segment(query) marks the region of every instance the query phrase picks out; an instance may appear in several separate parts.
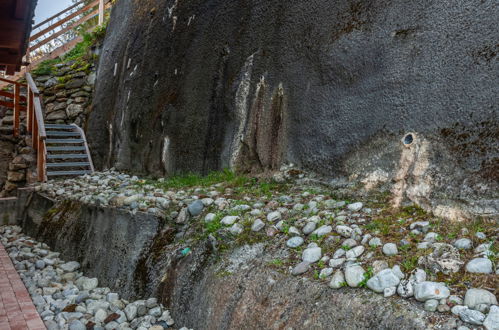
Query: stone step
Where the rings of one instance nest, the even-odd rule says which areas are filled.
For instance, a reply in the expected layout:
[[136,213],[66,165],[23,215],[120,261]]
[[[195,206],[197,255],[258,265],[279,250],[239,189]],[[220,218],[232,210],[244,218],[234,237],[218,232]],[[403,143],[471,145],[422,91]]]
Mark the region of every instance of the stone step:
[[84,142],[84,140],[82,139],[47,139],[46,142],[48,144],[80,144]]
[[48,130],[55,130],[53,129],[62,130],[73,130],[74,128],[75,127],[71,125],[57,124],[45,124],[45,128]]
[[48,148],[47,146],[47,151],[86,151],[86,147],[84,146],[49,146]]
[[48,160],[65,159],[88,159],[88,156],[85,154],[51,154],[46,156]]
[[80,137],[80,133],[78,132],[57,131],[56,131],[48,131],[46,132],[47,136],[65,137]]

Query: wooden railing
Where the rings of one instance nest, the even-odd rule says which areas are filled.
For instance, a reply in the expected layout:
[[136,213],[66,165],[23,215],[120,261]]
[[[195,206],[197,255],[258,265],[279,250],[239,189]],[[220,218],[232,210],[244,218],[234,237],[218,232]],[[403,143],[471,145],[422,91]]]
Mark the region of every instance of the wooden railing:
[[46,173],[46,133],[42,108],[42,104],[39,91],[30,74],[26,72],[27,88],[27,129],[28,133],[31,133],[32,139],[32,146],[35,150],[37,154],[37,169],[38,181],[42,182],[47,180]]
[[27,110],[26,106],[23,106],[21,102],[26,103],[26,97],[21,95],[21,87],[26,87],[28,86],[21,83],[3,78],[0,77],[0,81],[13,85],[14,93],[4,90],[0,91],[0,96],[4,96],[5,100],[0,100],[0,105],[13,110],[13,136],[17,137],[20,133],[20,119],[21,111],[25,111]]
[[[21,112],[26,112],[26,131],[31,134],[32,147],[37,152],[37,175],[38,181],[46,181],[46,133],[42,108],[42,104],[39,91],[29,73],[26,76],[27,84],[22,84],[18,82],[2,78],[0,80],[13,86],[15,92],[4,91],[0,91],[0,95],[13,101],[3,100],[0,101],[0,105],[13,110],[13,126],[12,128],[14,137],[19,137],[21,132],[20,126],[21,124]],[[23,87],[26,91],[26,96],[20,94]]]
[[49,57],[53,58],[62,54],[60,49],[64,52],[67,51],[67,47],[61,48],[68,43],[75,44],[75,40],[79,42],[81,38],[75,30],[83,24],[98,16],[98,23],[95,25],[101,25],[104,20],[105,10],[111,6],[110,0],[95,0],[90,3],[85,5],[85,1],[81,1],[69,7],[36,25],[32,29],[32,35],[30,38],[30,44],[26,56],[26,61],[32,63],[31,66]]

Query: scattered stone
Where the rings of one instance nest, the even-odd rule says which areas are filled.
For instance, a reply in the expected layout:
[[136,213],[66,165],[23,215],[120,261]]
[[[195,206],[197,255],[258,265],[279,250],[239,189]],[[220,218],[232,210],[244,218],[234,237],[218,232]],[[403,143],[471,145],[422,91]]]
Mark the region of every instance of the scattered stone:
[[320,247],[309,247],[303,251],[302,258],[302,260],[309,263],[313,263],[318,261],[321,259],[322,255],[322,251]]
[[313,231],[313,234],[315,234],[320,237],[328,234],[332,232],[332,227],[328,225],[324,225]]
[[364,246],[360,245],[361,246],[357,246],[350,250],[346,251],[346,258],[349,259],[354,259],[359,257],[365,250]]
[[383,292],[385,298],[390,297],[394,295],[395,295],[396,291],[396,287],[388,287],[390,288],[385,288]]
[[470,239],[466,238],[462,238],[457,240],[452,244],[458,249],[461,249],[468,250],[472,249],[472,242]]
[[477,306],[481,304],[492,305],[497,305],[498,303],[497,299],[494,294],[486,290],[482,289],[473,288],[466,291],[464,299],[464,304],[471,309],[476,309]]
[[365,271],[360,265],[356,264],[348,266],[347,266],[345,270],[345,277],[347,284],[351,287],[358,287],[361,282],[365,279],[364,275]]
[[232,225],[241,218],[238,217],[240,216],[225,216],[221,221],[222,224],[227,225]]
[[355,212],[356,212],[362,209],[363,205],[364,204],[360,202],[356,202],[356,203],[349,204],[347,207],[350,211]]
[[350,238],[352,233],[352,228],[342,225],[340,225],[335,228],[335,229],[337,233],[346,238]]
[[460,311],[459,315],[460,319],[464,322],[475,325],[482,325],[485,319],[485,315],[479,311],[473,310],[467,308]]
[[345,278],[343,273],[341,270],[337,270],[332,277],[330,283],[329,282],[329,287],[336,289],[341,288],[341,287],[346,285]]
[[322,269],[319,275],[319,278],[323,279],[329,276],[333,273],[333,268],[326,268]]
[[204,206],[203,202],[201,200],[197,200],[193,202],[188,206],[188,212],[189,212],[191,216],[197,216],[203,212]]
[[212,213],[209,213],[205,216],[204,221],[207,223],[214,221],[216,217],[216,214]]
[[295,248],[300,246],[304,243],[304,239],[302,237],[296,236],[294,237],[289,239],[286,243],[287,246],[291,248]]
[[244,227],[240,224],[238,223],[234,223],[229,229],[230,232],[235,235],[238,235],[244,231]]
[[314,222],[309,222],[304,226],[303,230],[302,230],[305,235],[309,235],[310,234],[314,231],[316,227],[316,223]]
[[251,229],[252,231],[257,232],[264,228],[265,227],[265,223],[260,219],[256,219],[253,223]]
[[291,272],[292,275],[300,275],[306,273],[310,268],[310,263],[306,261],[304,261],[295,266]]
[[414,295],[416,300],[423,302],[430,299],[436,299],[438,300],[446,298],[450,295],[449,289],[442,283],[433,282],[425,281],[427,282],[416,283],[414,290]]
[[282,217],[281,213],[276,211],[274,212],[272,212],[267,215],[267,220],[270,222],[275,222],[281,219]]
[[413,296],[414,292],[413,286],[413,282],[409,280],[402,280],[399,285],[398,284],[397,291],[398,295],[404,298],[408,298]]
[[80,264],[78,262],[74,261],[70,262],[68,262],[61,265],[59,267],[66,272],[73,272],[78,269],[80,268]]
[[486,318],[483,322],[483,326],[488,330],[499,330],[499,306],[494,305],[492,306],[491,306],[488,314]]
[[486,258],[475,258],[470,261],[466,266],[466,271],[472,273],[477,273],[490,274],[493,272],[492,267],[492,263],[490,259]]
[[379,293],[383,292],[385,288],[396,287],[399,285],[400,281],[399,277],[394,273],[392,269],[386,269],[381,271],[367,281],[367,287],[376,292]]
[[430,300],[425,301],[424,305],[424,309],[427,311],[431,312],[435,312],[437,309],[439,303],[438,300],[432,299],[428,299]]
[[386,243],[383,247],[383,253],[387,256],[393,256],[398,254],[398,250],[396,244],[392,243]]

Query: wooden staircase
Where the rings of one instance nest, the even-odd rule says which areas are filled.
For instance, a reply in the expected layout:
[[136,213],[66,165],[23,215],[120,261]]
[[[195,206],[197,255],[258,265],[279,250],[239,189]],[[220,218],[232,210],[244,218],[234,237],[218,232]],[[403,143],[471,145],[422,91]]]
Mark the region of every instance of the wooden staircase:
[[[5,117],[0,122],[1,126],[0,133],[16,137],[20,136],[21,112],[25,112],[26,126],[27,134],[31,134],[32,146],[37,153],[37,176],[39,181],[45,181],[49,178],[76,176],[93,173],[94,169],[85,135],[82,129],[74,124],[67,125],[57,124],[45,124],[42,109],[42,104],[38,90],[30,74],[26,74],[27,85],[1,78],[0,80],[12,84],[14,88],[14,93],[3,92],[3,97],[12,99],[12,102],[2,100],[2,105],[7,107],[12,106],[7,112]],[[20,95],[22,86],[26,88],[28,94],[24,97]],[[25,100],[27,104],[23,106],[20,100]]]

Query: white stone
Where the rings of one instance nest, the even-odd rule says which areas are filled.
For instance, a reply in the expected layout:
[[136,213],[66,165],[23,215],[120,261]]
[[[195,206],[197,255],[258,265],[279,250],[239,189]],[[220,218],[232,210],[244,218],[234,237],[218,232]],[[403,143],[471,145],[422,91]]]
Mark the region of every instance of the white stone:
[[352,233],[352,228],[351,228],[347,226],[341,225],[337,225],[335,229],[337,233],[346,238],[350,238]]
[[455,248],[461,249],[468,250],[472,248],[472,242],[470,239],[466,238],[463,238],[456,240],[453,244]]
[[308,248],[304,250],[302,256],[302,260],[306,262],[312,263],[316,262],[320,260],[322,256],[322,251],[320,247],[311,247],[313,248]]
[[348,266],[347,266],[345,270],[345,277],[347,284],[351,287],[358,287],[360,283],[365,279],[364,275],[365,271],[360,265],[356,264]]
[[381,246],[382,244],[382,242],[380,238],[376,237],[375,237],[369,240],[369,246],[374,247]]
[[395,295],[396,291],[396,287],[388,287],[390,288],[385,288],[383,292],[385,298],[386,297],[390,297],[394,295]]
[[442,283],[425,281],[425,282],[418,283],[415,285],[414,292],[415,299],[423,302],[430,299],[436,299],[438,300],[446,298],[450,295],[449,289]]
[[499,330],[499,306],[491,306],[490,310],[486,318],[483,323],[483,326],[488,330]]
[[238,235],[244,231],[244,229],[242,225],[238,223],[234,223],[229,229],[230,232],[235,235]]
[[349,204],[347,207],[350,211],[355,212],[356,212],[362,209],[363,205],[364,204],[360,202],[356,202],[356,203]]
[[328,286],[334,289],[337,289],[343,286],[345,282],[345,278],[343,273],[341,270],[337,270],[332,277],[330,282]]
[[383,247],[382,252],[387,256],[393,256],[397,254],[398,252],[398,250],[396,244],[392,243],[386,243]]
[[233,225],[234,223],[240,219],[240,217],[238,216],[225,216],[221,221],[222,224],[227,225]]
[[295,248],[300,246],[304,243],[304,239],[303,238],[299,236],[295,236],[295,237],[290,238],[286,243],[287,246],[291,248]]
[[492,263],[490,259],[486,258],[475,258],[470,261],[466,266],[466,271],[472,273],[477,273],[490,274],[493,272],[492,267]]
[[494,294],[484,289],[473,288],[466,291],[464,299],[464,305],[474,310],[479,304],[495,305],[499,304],[498,303],[497,299]]
[[359,257],[365,250],[364,246],[360,246],[362,245],[354,247],[350,250],[346,251],[346,258],[349,259],[354,259]]
[[251,229],[252,231],[257,232],[264,228],[265,227],[265,223],[260,219],[256,219],[253,223]]
[[267,220],[270,222],[274,222],[281,219],[282,217],[281,213],[277,211],[273,212],[272,212],[267,215]]
[[326,268],[322,269],[319,275],[319,278],[323,279],[329,276],[333,273],[333,268]]
[[216,217],[216,214],[212,213],[209,213],[205,216],[204,221],[207,223],[214,221]]
[[328,234],[332,232],[332,227],[328,225],[324,225],[313,231],[313,234],[315,234],[319,236],[323,236]]
[[461,320],[467,323],[475,325],[482,325],[485,319],[485,315],[479,311],[473,310],[467,308],[460,311],[459,316]]
[[376,292],[379,293],[383,292],[385,288],[393,287],[397,287],[399,285],[400,281],[399,277],[394,273],[392,269],[384,269],[374,276],[367,281],[367,287]]

